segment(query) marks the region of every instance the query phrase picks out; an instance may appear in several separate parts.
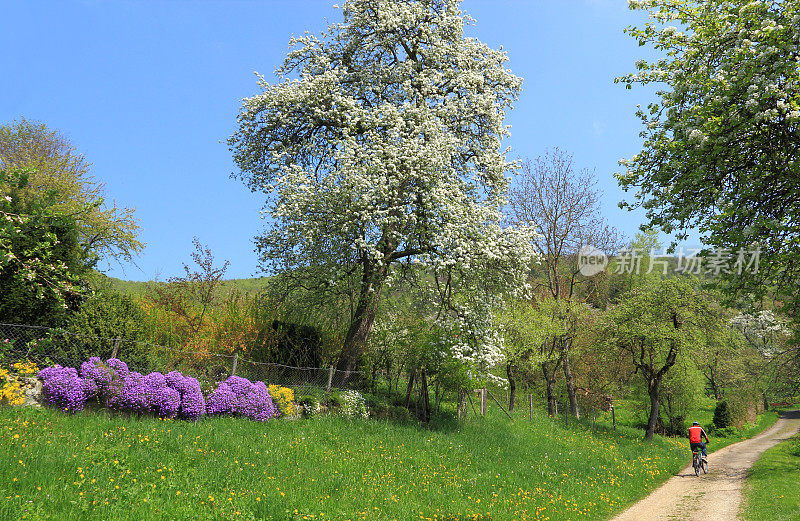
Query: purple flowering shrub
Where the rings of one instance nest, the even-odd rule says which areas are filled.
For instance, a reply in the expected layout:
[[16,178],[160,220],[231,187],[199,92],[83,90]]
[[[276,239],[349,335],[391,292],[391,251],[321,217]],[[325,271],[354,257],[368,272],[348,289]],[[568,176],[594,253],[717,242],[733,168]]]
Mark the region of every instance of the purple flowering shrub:
[[42,391],[47,402],[53,405],[68,411],[80,411],[84,409],[87,400],[96,396],[98,391],[97,386],[93,380],[80,377],[75,369],[58,365],[40,370],[38,374],[43,381]]
[[241,415],[256,421],[265,421],[276,416],[277,410],[266,385],[262,382],[254,383],[245,378],[232,376],[223,382],[209,395],[207,405],[207,415]]
[[80,374],[74,369],[57,366],[44,369],[38,373],[43,382],[43,390],[47,402],[68,410],[82,410],[87,400],[94,398],[108,407],[115,410],[139,413],[152,413],[164,418],[179,418],[196,422],[205,411],[206,405],[199,382],[174,370],[166,375],[156,372],[145,375],[128,369],[127,365],[119,359],[109,359],[104,363],[97,357],[93,357],[81,365]]

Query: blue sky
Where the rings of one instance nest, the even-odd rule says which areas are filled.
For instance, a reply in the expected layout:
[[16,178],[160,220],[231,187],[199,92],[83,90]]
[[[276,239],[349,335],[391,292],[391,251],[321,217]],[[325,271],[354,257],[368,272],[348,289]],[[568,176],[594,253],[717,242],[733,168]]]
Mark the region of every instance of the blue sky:
[[[63,131],[93,165],[93,175],[105,184],[108,197],[121,205],[134,206],[147,247],[134,265],[103,265],[108,274],[135,281],[177,275],[189,257],[193,235],[210,246],[218,259],[230,259],[229,277],[248,277],[257,274],[252,238],[264,227],[259,215],[264,196],[250,193],[243,184],[229,177],[235,168],[224,140],[234,131],[240,100],[257,92],[254,70],[269,76],[282,61],[290,35],[319,31],[339,14],[330,1],[292,0],[233,1],[78,1],[3,0],[0,13],[0,125],[24,116]],[[613,78],[631,71],[645,50],[622,32],[627,25],[641,22],[642,14],[629,11],[624,0],[535,0],[525,1],[465,0],[461,6],[478,21],[471,33],[493,47],[503,46],[510,56],[509,68],[524,79],[522,94],[510,117],[512,156],[533,157],[554,146],[573,153],[577,167],[595,169],[602,190],[604,215],[629,238],[635,233],[643,215],[618,210],[617,203],[624,196],[613,177],[619,159],[638,152],[640,125],[634,114],[636,104],[647,105],[653,90],[624,88],[613,83]]]

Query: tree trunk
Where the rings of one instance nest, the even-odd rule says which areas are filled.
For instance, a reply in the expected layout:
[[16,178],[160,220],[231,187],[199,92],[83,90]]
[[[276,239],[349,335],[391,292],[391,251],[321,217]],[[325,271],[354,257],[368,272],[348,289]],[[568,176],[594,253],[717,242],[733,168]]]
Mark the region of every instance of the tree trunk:
[[510,361],[507,364],[507,374],[509,385],[509,395],[508,406],[509,412],[514,410],[515,403],[516,385],[513,370],[513,365]]
[[339,385],[349,378],[349,373],[357,369],[361,354],[368,341],[375,318],[381,290],[388,272],[385,265],[376,268],[366,261],[362,278],[359,299],[353,318],[344,341],[343,347],[336,368],[341,373]]
[[426,371],[423,369],[421,372],[421,397],[420,397],[422,404],[422,417],[421,419],[423,423],[428,423],[430,420],[430,404],[428,387]]
[[565,340],[563,345],[565,346],[563,349],[563,368],[570,407],[570,412],[576,419],[580,419],[580,412],[577,397],[576,388],[574,384],[574,380],[569,360],[569,348],[568,346],[570,341]]
[[412,394],[415,381],[416,374],[415,369],[412,368],[409,375],[409,379],[406,394],[405,401],[404,403],[406,408],[410,407],[411,396]]
[[548,406],[548,415],[553,416],[557,415],[556,414],[555,378],[555,371],[557,368],[550,369],[550,362],[542,362],[542,369],[546,385],[546,394]]
[[653,438],[656,427],[659,417],[659,381],[652,381],[649,387],[650,405],[650,415],[645,437],[646,440],[652,440]]

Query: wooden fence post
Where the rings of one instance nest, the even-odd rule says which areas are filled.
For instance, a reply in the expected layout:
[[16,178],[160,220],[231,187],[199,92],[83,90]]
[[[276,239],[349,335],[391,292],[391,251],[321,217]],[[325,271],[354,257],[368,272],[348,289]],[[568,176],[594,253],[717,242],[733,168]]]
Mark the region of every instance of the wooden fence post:
[[332,382],[334,374],[334,366],[330,366],[329,369],[328,379],[327,381],[326,392],[329,393],[331,389],[332,385]]
[[480,403],[481,416],[485,416],[487,412],[487,390],[485,387],[480,390],[481,392],[481,405]]
[[615,413],[615,409],[613,405],[611,405],[612,419],[613,429],[616,430],[616,424]]
[[238,369],[238,353],[235,353],[234,355],[232,369],[231,376],[236,375],[237,367]]
[[117,358],[118,354],[119,346],[121,342],[121,338],[120,337],[116,337],[114,341],[113,349],[111,358]]

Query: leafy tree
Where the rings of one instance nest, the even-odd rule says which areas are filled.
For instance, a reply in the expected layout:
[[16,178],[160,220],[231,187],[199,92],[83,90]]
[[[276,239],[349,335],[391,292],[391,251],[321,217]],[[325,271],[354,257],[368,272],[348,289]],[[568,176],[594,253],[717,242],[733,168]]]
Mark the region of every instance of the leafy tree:
[[646,439],[652,439],[660,414],[661,386],[669,370],[699,344],[706,341],[708,334],[719,327],[711,307],[696,283],[682,279],[652,280],[621,295],[617,304],[608,310],[601,325],[608,345],[617,351],[620,357],[626,357],[645,386],[650,402]]
[[73,215],[78,233],[78,243],[88,256],[107,257],[127,262],[145,246],[138,238],[140,228],[134,217],[132,208],[120,208],[106,201],[103,184],[96,181],[90,174],[90,164],[60,132],[49,128],[44,124],[23,119],[0,127],[0,170],[27,169],[31,171],[28,184],[19,192],[21,197],[35,199],[54,193],[53,208],[65,215]]
[[[541,276],[535,281],[540,296],[558,301],[552,309],[559,309],[556,317],[563,323],[562,332],[551,342],[558,356],[554,363],[545,360],[541,367],[544,372],[548,396],[552,396],[552,387],[559,364],[563,370],[571,412],[578,419],[580,415],[572,366],[572,346],[580,323],[578,316],[587,295],[579,293],[583,286],[592,286],[592,279],[581,275],[580,255],[589,251],[613,255],[620,246],[619,233],[600,217],[599,197],[594,174],[586,169],[576,172],[571,155],[556,148],[524,164],[510,191],[509,208],[512,222],[532,225],[538,233],[534,245],[541,260]],[[585,288],[584,293],[591,293],[593,288]]]
[[513,411],[515,398],[517,380],[521,378],[532,379],[534,373],[540,371],[545,381],[545,391],[549,414],[554,415],[556,411],[556,394],[555,390],[557,370],[563,359],[564,353],[560,346],[560,341],[575,325],[572,320],[582,320],[587,307],[576,304],[569,314],[565,313],[566,304],[562,301],[546,296],[530,300],[524,299],[512,299],[498,315],[496,319],[503,336],[504,353],[509,390],[509,409]]
[[[508,132],[503,119],[519,92],[521,80],[504,67],[507,55],[463,34],[471,19],[453,2],[433,0],[347,0],[342,7],[343,22],[333,23],[320,37],[309,35],[293,38],[284,64],[276,71],[279,81],[273,85],[261,78],[262,93],[245,100],[238,119],[239,129],[228,141],[244,182],[253,190],[268,193],[266,210],[272,219],[272,228],[256,239],[264,270],[304,275],[307,286],[328,287],[355,279],[357,299],[338,365],[341,370],[353,370],[370,335],[379,301],[393,264],[417,262],[437,272],[435,277],[445,285],[453,279],[446,273],[461,270],[464,274],[482,264],[513,260],[518,265],[499,269],[515,287],[520,268],[529,256],[517,231],[498,226],[508,182],[506,171],[511,167],[500,144]],[[463,320],[470,310],[461,307],[455,314]]]
[[[785,310],[797,319],[800,308],[800,227],[800,140],[800,70],[796,61],[800,50],[800,3],[791,1],[708,0],[630,0],[630,7],[649,11],[650,19],[643,27],[632,27],[627,30],[640,44],[661,51],[661,58],[637,61],[638,72],[616,79],[630,88],[633,83],[660,85],[659,100],[636,112],[643,123],[643,147],[640,153],[620,163],[626,170],[617,175],[622,189],[638,189],[634,200],[620,205],[644,208],[650,224],[683,239],[691,228],[700,231],[704,244],[732,254],[722,273],[730,293],[762,293],[773,290],[786,300]],[[742,276],[742,261],[737,254],[754,249],[760,243],[758,275]]]
[[24,193],[29,183],[29,172],[13,170],[7,173],[0,171],[0,279],[0,321],[33,325],[58,326],[66,319],[68,312],[76,310],[85,289],[82,281],[93,265],[92,259],[86,257],[78,241],[77,219],[75,215],[66,213],[55,202],[57,195],[54,191],[30,196]]

